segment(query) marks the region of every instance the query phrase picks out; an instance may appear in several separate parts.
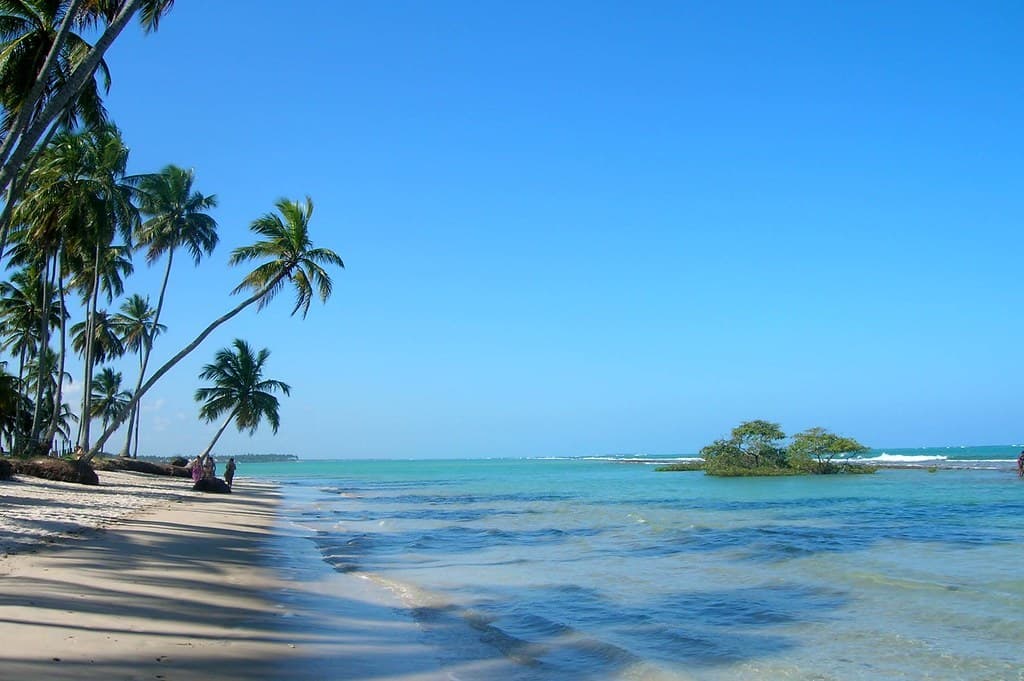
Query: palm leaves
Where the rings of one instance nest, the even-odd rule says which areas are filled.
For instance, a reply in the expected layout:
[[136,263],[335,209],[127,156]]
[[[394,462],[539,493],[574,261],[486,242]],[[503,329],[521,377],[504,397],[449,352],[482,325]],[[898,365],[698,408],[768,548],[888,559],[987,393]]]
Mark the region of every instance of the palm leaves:
[[254,434],[261,422],[266,419],[276,434],[279,427],[279,403],[274,391],[290,395],[290,386],[280,381],[263,378],[263,370],[271,352],[265,348],[254,354],[250,345],[241,339],[236,339],[233,343],[234,350],[227,348],[219,350],[216,354],[214,362],[205,366],[199,375],[201,379],[212,381],[212,386],[199,388],[195,394],[195,399],[203,404],[200,410],[200,417],[208,422],[215,421],[225,414],[228,415],[204,453],[209,453],[232,419],[240,432],[248,430],[250,435]]
[[305,318],[315,290],[321,300],[325,302],[332,292],[332,282],[322,265],[344,266],[341,258],[329,249],[313,248],[309,235],[309,224],[313,211],[312,200],[307,196],[304,203],[280,199],[275,203],[280,214],[268,213],[252,223],[251,230],[265,238],[252,245],[236,248],[229,262],[233,265],[252,260],[266,260],[247,275],[233,292],[238,293],[245,290],[264,291],[258,302],[258,309],[262,309],[281,291],[289,279],[295,288],[296,302],[292,315],[301,309]]
[[126,410],[131,396],[130,392],[121,389],[122,374],[106,366],[95,378],[92,390],[91,409],[90,416],[94,418],[101,418],[105,427],[112,419],[122,417]]
[[[145,369],[145,361],[152,348],[154,338],[167,329],[164,325],[157,322],[157,311],[149,307],[149,299],[135,293],[122,304],[121,311],[113,317],[113,322],[125,351],[138,353],[140,360],[139,382],[141,382]],[[134,432],[136,457],[138,451],[138,433],[140,413],[137,402],[132,409],[126,441],[121,456],[128,456]]]
[[[254,260],[264,260],[251,272],[245,276],[234,292],[254,291],[250,296],[207,326],[195,339],[158,369],[135,393],[132,399],[132,406],[168,371],[196,348],[217,328],[254,303],[261,309],[290,282],[295,287],[297,303],[291,314],[301,310],[306,316],[314,291],[323,302],[333,290],[331,278],[322,265],[331,264],[343,267],[342,259],[330,249],[314,248],[309,235],[309,220],[313,211],[312,201],[307,197],[304,204],[281,199],[276,204],[279,214],[267,214],[252,223],[250,229],[264,238],[249,246],[237,248],[232,254],[230,261],[232,265]],[[96,441],[86,457],[86,462],[95,455],[120,424],[115,419]]]
[[[38,115],[47,101],[67,83],[68,78],[76,66],[81,63],[91,47],[82,37],[73,31],[66,32],[64,47],[55,53],[56,67],[42,83],[38,82],[38,75],[42,72],[48,56],[55,45],[62,24],[72,3],[67,0],[4,0],[0,5],[0,39],[5,44],[0,54],[0,99],[4,112],[1,124],[5,130],[10,130],[24,105],[33,105],[32,115]],[[103,108],[96,82],[93,78],[87,82],[77,97],[77,106],[66,108],[64,124],[70,128],[78,114],[87,125],[98,125],[105,121],[106,113]],[[101,60],[96,74],[102,78],[104,91],[109,90],[110,74],[105,63]],[[41,97],[36,102],[30,102],[31,96],[38,83]],[[81,28],[86,21],[74,21]]]
[[[31,426],[20,430],[45,447],[75,419],[62,400],[67,329],[66,292],[74,289],[81,295],[83,319],[73,326],[71,341],[84,359],[83,414],[78,442],[88,447],[90,417],[99,413],[106,428],[86,459],[93,456],[156,381],[217,328],[253,304],[260,310],[290,284],[295,292],[294,313],[307,314],[314,296],[325,302],[333,290],[328,266],[344,266],[334,251],[314,247],[308,234],[313,202],[277,201],[274,211],[250,225],[258,240],[233,252],[230,264],[258,263],[234,291],[248,296],[204,329],[193,341],[145,380],[154,337],[164,328],[159,322],[175,253],[183,248],[196,264],[217,245],[216,221],[207,213],[216,206],[216,198],[193,190],[194,173],[171,165],[155,175],[134,177],[126,175],[128,151],[117,129],[107,122],[101,96],[111,83],[103,55],[127,24],[137,16],[146,31],[155,30],[174,0],[0,0],[0,193],[5,193],[0,219],[0,272],[10,231],[15,246],[7,261],[22,270],[0,285],[1,349],[19,358],[19,378],[4,385],[23,391],[32,384],[36,400],[25,399],[33,411]],[[124,293],[124,279],[132,273],[133,238],[144,249],[150,265],[166,254],[166,268],[155,311],[142,296],[129,298],[116,316],[99,309],[101,295],[109,306]],[[108,367],[92,377],[98,364],[118,358],[126,349],[139,357],[137,388],[129,398],[124,390],[109,391],[116,371]],[[262,417],[276,427],[276,417],[263,410]],[[58,350],[51,349],[51,334],[58,336]],[[251,423],[241,411],[237,423]],[[81,35],[96,37],[91,46]]]

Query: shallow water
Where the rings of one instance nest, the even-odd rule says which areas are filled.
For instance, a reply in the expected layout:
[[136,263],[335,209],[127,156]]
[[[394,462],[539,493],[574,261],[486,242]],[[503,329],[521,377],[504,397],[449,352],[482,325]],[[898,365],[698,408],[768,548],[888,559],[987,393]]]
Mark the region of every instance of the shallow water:
[[589,460],[316,461],[245,468],[283,481],[287,509],[334,570],[364,574],[391,588],[413,608],[425,640],[438,646],[457,666],[463,646],[485,644],[517,664],[515,678],[524,680],[575,679],[1024,679],[1024,572],[1024,482],[1007,470],[884,470],[874,475],[756,479],[715,479],[699,473],[656,473],[648,466]]

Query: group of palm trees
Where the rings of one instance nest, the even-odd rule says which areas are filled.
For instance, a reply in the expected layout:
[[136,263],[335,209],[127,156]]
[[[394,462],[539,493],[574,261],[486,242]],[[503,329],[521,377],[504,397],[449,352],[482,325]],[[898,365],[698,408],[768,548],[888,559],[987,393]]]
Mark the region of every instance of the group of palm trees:
[[[166,373],[217,328],[254,303],[260,309],[291,283],[298,299],[292,313],[307,312],[314,295],[325,301],[333,288],[326,266],[343,264],[335,252],[313,246],[308,234],[313,202],[282,200],[250,226],[258,240],[231,252],[230,265],[259,262],[232,292],[246,297],[207,326],[186,346],[150,372],[151,353],[165,327],[160,321],[176,255],[183,251],[197,265],[218,246],[217,223],[208,212],[217,206],[216,197],[194,190],[194,172],[172,165],[152,174],[128,175],[128,146],[103,109],[98,78],[110,85],[102,54],[132,16],[139,15],[146,30],[154,29],[172,0],[0,0],[0,190],[4,197],[0,228],[0,347],[9,358],[0,364],[0,443],[8,452],[41,453],[81,446],[86,464],[125,422],[128,430],[120,454],[138,453],[140,399]],[[276,430],[278,424],[276,390],[288,393],[288,385],[261,377],[268,351],[255,352],[241,340],[221,351],[200,376],[215,383],[197,392],[203,418],[210,420],[225,416],[239,427],[253,430],[264,416]],[[126,283],[134,270],[133,256],[142,252],[149,266],[165,260],[163,280],[154,305],[149,296],[135,292],[125,297]],[[69,350],[82,358],[81,405],[71,405],[64,399],[72,377],[66,371]],[[127,355],[133,356],[134,386],[126,385],[124,374],[110,364]],[[81,28],[105,27],[93,46],[74,32]],[[99,419],[101,434],[93,438],[93,419]]]

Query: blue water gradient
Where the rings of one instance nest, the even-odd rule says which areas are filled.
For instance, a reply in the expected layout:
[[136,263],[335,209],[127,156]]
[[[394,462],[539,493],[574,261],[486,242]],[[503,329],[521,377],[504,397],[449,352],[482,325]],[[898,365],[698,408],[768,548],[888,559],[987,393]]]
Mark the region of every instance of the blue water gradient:
[[[462,646],[483,644],[515,663],[516,679],[698,679],[773,678],[816,679],[1017,679],[1024,673],[1024,577],[1020,570],[1024,537],[1024,483],[1008,468],[882,470],[874,475],[722,480],[697,473],[658,473],[650,466],[605,460],[561,460],[351,461],[248,465],[239,473],[280,479],[286,495],[285,510],[335,570],[363,574],[393,588],[412,609],[425,641],[444,651],[442,663],[458,667]],[[477,678],[463,670],[455,678]]]

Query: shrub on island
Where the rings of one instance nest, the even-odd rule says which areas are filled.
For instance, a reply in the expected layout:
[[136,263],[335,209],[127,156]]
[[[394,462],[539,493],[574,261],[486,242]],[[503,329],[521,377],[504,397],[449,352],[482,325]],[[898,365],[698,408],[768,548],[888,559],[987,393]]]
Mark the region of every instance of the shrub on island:
[[9,479],[14,475],[14,466],[9,460],[5,459],[0,459],[0,480],[4,480]]
[[[723,477],[780,476],[816,474],[859,474],[875,472],[875,467],[834,460],[839,456],[860,453],[868,449],[854,439],[836,435],[822,428],[811,428],[795,435],[788,446],[783,445],[786,435],[777,423],[761,420],[755,420],[742,423],[732,430],[729,439],[720,439],[702,448],[700,454],[704,461],[703,469],[707,475]],[[664,466],[657,471],[695,470],[691,467]]]
[[704,471],[704,461],[681,461],[656,467],[654,471],[670,471],[674,472],[685,471]]

